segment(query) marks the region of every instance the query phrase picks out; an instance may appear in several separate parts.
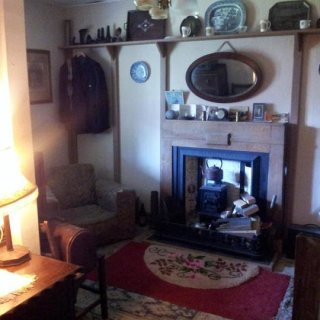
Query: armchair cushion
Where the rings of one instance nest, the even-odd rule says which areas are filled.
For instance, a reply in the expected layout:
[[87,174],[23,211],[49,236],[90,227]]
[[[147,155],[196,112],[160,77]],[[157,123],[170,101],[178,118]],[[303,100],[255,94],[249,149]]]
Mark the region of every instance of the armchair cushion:
[[106,210],[99,206],[95,204],[81,206],[80,207],[64,209],[63,211],[63,215],[68,222],[72,224],[75,224],[82,227],[86,227],[91,224],[100,223],[115,216],[117,211],[111,212]]
[[96,193],[97,201],[99,205],[107,210],[112,211],[116,211],[117,207],[117,193],[123,191],[123,187],[121,184],[106,180],[100,179],[96,181]]
[[93,204],[96,202],[95,195],[95,179],[93,166],[89,164],[70,164],[72,165],[59,166],[52,169],[48,177],[47,182],[52,191],[59,201],[60,206],[64,209],[76,207],[89,204]]

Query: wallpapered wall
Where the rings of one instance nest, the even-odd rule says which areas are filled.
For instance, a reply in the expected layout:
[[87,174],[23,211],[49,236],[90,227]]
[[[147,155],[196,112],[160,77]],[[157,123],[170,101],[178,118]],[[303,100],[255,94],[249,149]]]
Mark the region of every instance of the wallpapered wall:
[[[122,182],[137,189],[138,194],[148,209],[150,190],[159,190],[160,154],[160,112],[163,101],[164,61],[155,45],[137,46],[122,47],[119,54],[120,90],[121,160]],[[25,1],[26,11],[27,39],[28,47],[50,49],[52,57],[54,100],[52,104],[32,106],[32,122],[34,133],[35,148],[45,152],[47,166],[66,162],[65,130],[57,120],[57,79],[58,69],[63,61],[63,54],[56,46],[63,44],[63,19],[72,19],[76,37],[80,28],[89,28],[91,36],[95,36],[98,27],[122,27],[126,21],[128,10],[133,10],[134,6],[131,0],[117,1],[109,3],[60,9],[45,5],[36,0]],[[318,58],[320,54],[320,42],[318,36],[307,36],[304,45],[304,62],[300,108],[301,119],[298,144],[298,164],[295,171],[295,198],[294,209],[288,220],[297,223],[320,223],[320,202],[319,197],[320,163],[318,141],[320,127],[318,113],[319,89]],[[246,39],[231,39],[231,44],[237,51],[248,55],[256,60],[262,68],[264,75],[263,86],[254,97],[242,102],[230,104],[230,106],[251,106],[255,102],[266,102],[275,112],[289,112],[291,107],[293,58],[294,45],[292,36]],[[169,89],[181,89],[189,91],[184,80],[186,67],[194,60],[204,54],[217,51],[223,41],[205,42],[180,43],[169,48],[170,53],[169,64]],[[95,164],[99,176],[112,177],[113,170],[112,131],[99,135],[79,135],[79,156],[81,162],[91,162]],[[257,31],[259,20],[268,16],[269,8],[278,1],[244,1],[247,11],[247,19],[248,31]],[[137,84],[130,80],[129,71],[131,64],[138,60],[145,60],[151,67],[151,77],[145,84]],[[111,59],[106,49],[90,50],[89,55],[102,63],[108,76],[109,89],[112,89]],[[172,11],[167,26],[167,35],[178,35],[180,23],[184,17]],[[313,24],[320,15],[320,5],[318,0],[308,1],[312,6]],[[202,0],[198,2],[199,15],[203,18],[207,8],[213,1]],[[187,103],[211,104],[190,94]]]

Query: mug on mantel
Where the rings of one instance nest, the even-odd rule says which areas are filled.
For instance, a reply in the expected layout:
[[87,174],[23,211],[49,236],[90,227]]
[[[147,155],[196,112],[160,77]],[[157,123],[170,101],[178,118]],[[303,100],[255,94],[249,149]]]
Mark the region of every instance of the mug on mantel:
[[260,32],[266,32],[270,30],[271,26],[271,22],[268,20],[264,19],[259,21],[261,22],[259,23],[260,27]]
[[189,37],[191,33],[191,27],[187,26],[182,26],[181,29],[182,37]]
[[306,29],[310,28],[311,24],[311,20],[300,20],[300,29]]

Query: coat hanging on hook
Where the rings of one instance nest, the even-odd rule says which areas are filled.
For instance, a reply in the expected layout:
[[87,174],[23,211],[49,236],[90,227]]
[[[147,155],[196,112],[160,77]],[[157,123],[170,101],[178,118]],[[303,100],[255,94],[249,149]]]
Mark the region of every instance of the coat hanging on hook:
[[60,81],[59,85],[60,93],[60,102],[59,109],[61,121],[66,125],[67,129],[71,130],[78,134],[83,133],[99,133],[104,131],[110,127],[109,122],[109,107],[107,86],[104,72],[100,64],[79,51],[73,58],[68,60],[60,69]]

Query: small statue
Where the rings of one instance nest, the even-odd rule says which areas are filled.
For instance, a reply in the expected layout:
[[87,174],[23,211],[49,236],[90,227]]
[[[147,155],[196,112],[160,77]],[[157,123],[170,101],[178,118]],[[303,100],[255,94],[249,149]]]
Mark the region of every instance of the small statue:
[[112,42],[119,42],[123,41],[121,35],[122,30],[119,26],[115,31],[114,34],[114,38],[113,36]]

